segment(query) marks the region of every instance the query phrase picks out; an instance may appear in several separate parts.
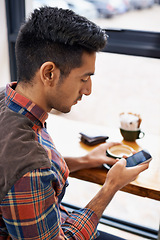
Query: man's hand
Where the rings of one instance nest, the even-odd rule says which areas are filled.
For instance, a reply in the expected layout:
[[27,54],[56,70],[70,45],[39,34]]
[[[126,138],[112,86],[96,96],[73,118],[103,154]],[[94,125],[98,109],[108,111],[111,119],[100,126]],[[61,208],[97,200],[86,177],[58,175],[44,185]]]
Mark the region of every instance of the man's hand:
[[67,164],[71,172],[79,170],[85,168],[89,168],[102,166],[102,164],[106,163],[114,166],[108,171],[106,179],[104,184],[100,190],[92,200],[87,204],[86,208],[92,209],[96,214],[98,218],[100,218],[103,212],[115,194],[116,192],[135,179],[139,174],[140,173],[148,168],[149,164],[150,163],[145,163],[141,165],[138,165],[134,167],[126,167],[126,162],[125,158],[119,159],[121,160],[111,158],[107,156],[106,155],[106,150],[111,147],[117,145],[121,144],[119,143],[115,143],[111,142],[113,143],[105,143],[100,145],[94,149],[86,155],[82,157],[73,158],[67,157],[69,158],[65,158]]
[[94,148],[94,149],[84,156],[80,157],[65,157],[65,160],[69,168],[70,172],[76,171],[79,170],[86,168],[100,167],[101,166],[105,163],[112,165],[116,163],[118,160],[115,159],[110,157],[106,156],[106,150],[111,147],[117,145],[122,144],[117,142],[116,142],[112,142],[110,143],[104,143]]
[[110,184],[116,189],[114,190],[119,190],[132,181],[134,181],[139,174],[143,171],[147,169],[149,167],[149,163],[145,163],[137,165],[138,166],[130,167],[126,167],[126,160],[123,158],[119,160],[118,161],[109,171],[107,175],[107,177],[104,185],[110,185]]
[[92,209],[96,214],[99,219],[102,215],[103,212],[108,205],[115,194],[116,192],[135,179],[139,174],[140,173],[145,170],[149,167],[149,163],[145,163],[134,167],[126,167],[126,161],[123,157],[122,159],[118,160],[116,164],[108,171],[105,183],[93,199],[87,204],[86,208]]
[[107,164],[111,165],[115,164],[118,160],[111,157],[109,157],[106,155],[106,151],[107,149],[116,145],[120,145],[122,143],[115,142],[111,142],[109,143],[104,143],[100,145],[95,148],[85,156],[84,157],[86,161],[87,162],[89,167],[97,167],[101,166],[106,163]]

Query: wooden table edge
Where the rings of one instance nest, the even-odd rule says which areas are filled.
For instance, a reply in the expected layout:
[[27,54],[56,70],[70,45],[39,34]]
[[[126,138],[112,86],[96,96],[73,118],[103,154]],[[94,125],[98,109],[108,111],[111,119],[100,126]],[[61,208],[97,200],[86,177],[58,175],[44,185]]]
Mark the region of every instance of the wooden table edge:
[[[80,170],[69,174],[71,175],[68,176],[82,180],[88,181],[94,183],[101,185],[105,182],[106,177],[107,173],[107,170],[102,168],[101,169],[97,168],[89,168],[91,169],[86,169]],[[121,189],[120,190],[125,192],[133,194],[138,196],[145,197],[156,200],[160,201],[160,191],[155,189],[150,189],[146,187],[138,185],[137,185],[133,182],[130,183]]]

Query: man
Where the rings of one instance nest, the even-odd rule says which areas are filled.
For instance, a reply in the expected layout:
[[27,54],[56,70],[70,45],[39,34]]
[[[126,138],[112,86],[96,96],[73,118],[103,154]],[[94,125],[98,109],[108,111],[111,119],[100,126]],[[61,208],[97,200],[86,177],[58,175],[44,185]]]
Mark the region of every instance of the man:
[[[47,113],[53,108],[64,113],[70,112],[72,106],[82,99],[82,95],[89,95],[91,92],[91,75],[93,75],[95,70],[95,65],[96,53],[105,46],[107,38],[102,29],[86,19],[77,15],[71,11],[56,8],[44,7],[39,10],[35,10],[29,19],[21,28],[19,32],[16,44],[16,53],[18,76],[17,83],[12,83],[7,86],[5,91],[1,91],[0,96],[0,125],[1,129],[0,148],[0,239],[96,239],[98,235],[96,230],[98,222],[103,212],[116,192],[131,181],[135,179],[139,173],[148,168],[148,164],[143,165],[131,168],[125,168],[126,160],[124,159],[118,161],[106,156],[105,152],[108,147],[117,143],[102,144],[84,157],[68,158],[63,159],[56,149],[45,127],[45,121],[47,118]],[[84,168],[95,167],[101,166],[104,162],[114,165],[107,175],[106,181],[95,197],[88,203],[86,207],[70,214],[61,206],[61,202],[68,184],[67,179],[69,172]]]

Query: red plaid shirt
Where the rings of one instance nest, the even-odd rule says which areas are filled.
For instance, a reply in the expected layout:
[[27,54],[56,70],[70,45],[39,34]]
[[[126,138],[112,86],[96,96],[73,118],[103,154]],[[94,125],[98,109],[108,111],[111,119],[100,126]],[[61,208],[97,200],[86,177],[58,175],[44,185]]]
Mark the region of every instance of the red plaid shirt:
[[51,168],[41,168],[28,172],[14,184],[2,201],[0,205],[0,240],[5,239],[49,239],[95,239],[97,236],[96,228],[98,221],[96,214],[89,209],[84,208],[69,214],[62,208],[60,204],[64,194],[67,183],[67,179],[69,172],[67,165],[61,155],[59,154],[54,145],[51,138],[47,132],[45,126],[45,121],[48,116],[42,109],[26,98],[15,92],[14,89],[17,83],[12,83],[6,87],[6,94],[5,103],[10,109],[19,114],[25,115],[27,117],[34,123],[33,129],[36,133],[36,137],[35,141],[38,141],[46,151],[51,162]]

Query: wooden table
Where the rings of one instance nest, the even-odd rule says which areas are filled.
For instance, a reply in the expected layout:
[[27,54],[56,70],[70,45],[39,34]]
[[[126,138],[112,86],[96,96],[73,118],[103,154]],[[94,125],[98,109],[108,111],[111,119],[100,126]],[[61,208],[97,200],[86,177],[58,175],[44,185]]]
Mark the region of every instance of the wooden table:
[[[149,198],[151,199],[160,200],[160,136],[146,133],[144,138],[136,141],[137,142],[131,142],[123,141],[119,131],[118,127],[113,129],[103,126],[92,125],[76,121],[69,120],[65,118],[56,115],[50,114],[47,123],[47,129],[51,136],[57,148],[63,156],[79,156],[87,153],[85,152],[90,151],[95,147],[90,147],[84,144],[80,141],[80,137],[79,132],[88,130],[92,131],[99,131],[109,136],[109,140],[107,141],[121,142],[132,147],[137,151],[144,148],[148,150],[151,154],[153,158],[148,169],[139,175],[136,180],[132,182],[120,190],[140,196]],[[92,182],[99,184],[103,184],[106,178],[107,170],[103,166],[100,168],[84,169],[70,174],[70,176],[80,179]]]

